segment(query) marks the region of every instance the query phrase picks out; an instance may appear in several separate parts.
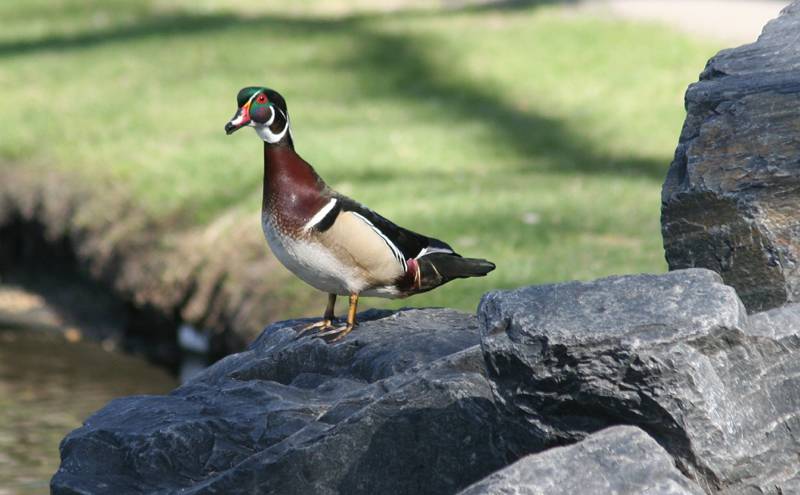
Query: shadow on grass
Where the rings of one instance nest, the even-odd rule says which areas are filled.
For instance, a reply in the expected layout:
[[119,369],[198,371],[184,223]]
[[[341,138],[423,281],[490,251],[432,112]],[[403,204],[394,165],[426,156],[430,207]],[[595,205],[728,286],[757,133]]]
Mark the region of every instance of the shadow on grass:
[[[437,40],[418,34],[411,36],[383,30],[372,21],[381,15],[362,15],[339,18],[262,16],[246,18],[228,14],[199,15],[184,14],[147,17],[132,25],[69,36],[53,36],[40,39],[0,43],[0,58],[22,56],[39,52],[63,52],[134,40],[200,35],[227,30],[251,30],[256,37],[265,30],[303,42],[310,37],[329,34],[354,38],[356,49],[342,59],[323,62],[345,66],[357,76],[364,98],[402,100],[419,107],[429,106],[457,121],[476,121],[490,129],[491,140],[500,147],[509,147],[522,158],[537,158],[535,170],[559,173],[601,174],[635,176],[662,181],[668,163],[651,159],[607,154],[600,151],[582,135],[562,121],[517,108],[502,95],[457,71],[437,66],[428,55]],[[464,8],[459,10],[522,8],[552,2],[545,0],[505,0]],[[401,12],[391,16],[429,16],[437,13]],[[527,170],[510,170],[515,174]]]
[[582,0],[490,0],[473,5],[456,8],[459,10],[470,12],[481,12],[495,10],[519,10],[526,9],[537,6],[541,6],[555,4],[577,4]]
[[235,23],[236,19],[231,16],[219,16],[211,17],[186,15],[184,16],[148,18],[142,22],[127,26],[121,26],[111,29],[96,30],[75,35],[53,35],[35,39],[4,42],[0,44],[0,57],[11,57],[32,54],[40,52],[62,52],[119,42],[144,38],[156,35],[164,36],[186,34],[222,28]]
[[[419,37],[411,38],[401,35],[379,31],[367,25],[360,25],[358,35],[362,38],[361,49],[349,57],[347,63],[361,78],[366,96],[370,98],[403,98],[414,104],[429,104],[457,121],[477,121],[494,130],[492,138],[497,145],[513,148],[518,156],[543,158],[535,168],[541,171],[640,176],[662,181],[668,162],[636,157],[622,157],[601,153],[579,133],[572,130],[562,121],[517,108],[499,93],[475,80],[437,67],[425,54],[430,46],[435,46],[435,40]],[[374,74],[379,74],[380,84],[375,84]],[[487,169],[491,169],[491,164],[487,163]]]

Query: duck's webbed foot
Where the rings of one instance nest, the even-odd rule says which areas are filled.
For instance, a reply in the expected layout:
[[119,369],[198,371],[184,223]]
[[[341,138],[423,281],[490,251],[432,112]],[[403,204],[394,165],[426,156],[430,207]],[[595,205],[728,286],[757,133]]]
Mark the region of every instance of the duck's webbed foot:
[[316,338],[320,338],[324,340],[329,343],[337,342],[342,339],[352,331],[355,326],[356,325],[348,323],[344,325],[339,327],[334,327],[330,329],[325,331],[321,331],[313,336]]
[[324,319],[317,322],[312,323],[308,325],[295,329],[296,332],[295,339],[299,339],[310,332],[311,332],[317,329],[319,333],[323,333],[335,328],[334,324],[332,319]]
[[310,324],[294,330],[297,332],[295,339],[299,339],[308,333],[314,330],[318,330],[321,334],[327,332],[334,328],[334,310],[336,298],[336,294],[329,294],[328,303],[322,320]]
[[358,294],[351,294],[349,298],[349,307],[346,325],[317,333],[315,337],[324,339],[326,342],[331,343],[339,341],[349,334],[356,325],[356,316],[358,300]]

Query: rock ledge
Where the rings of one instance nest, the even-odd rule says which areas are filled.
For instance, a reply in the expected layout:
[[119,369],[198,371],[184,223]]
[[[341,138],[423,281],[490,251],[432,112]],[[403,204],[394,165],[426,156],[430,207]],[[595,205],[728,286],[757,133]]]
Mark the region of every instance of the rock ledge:
[[296,340],[293,328],[307,321],[284,322],[268,327],[246,352],[227,357],[167,396],[127,397],[112,402],[62,441],[62,463],[52,482],[52,493],[200,493],[330,494],[339,493],[454,494],[522,458],[520,462],[468,490],[480,494],[517,479],[536,493],[558,493],[568,475],[554,466],[586,465],[585,476],[604,475],[607,482],[585,483],[587,493],[636,493],[635,485],[662,487],[655,493],[792,493],[800,489],[797,459],[800,441],[792,432],[800,428],[800,307],[791,306],[748,317],[735,292],[710,270],[693,269],[660,275],[635,275],[487,293],[476,316],[445,309],[405,310],[396,313],[374,311],[362,314],[363,325],[335,346],[309,337]]

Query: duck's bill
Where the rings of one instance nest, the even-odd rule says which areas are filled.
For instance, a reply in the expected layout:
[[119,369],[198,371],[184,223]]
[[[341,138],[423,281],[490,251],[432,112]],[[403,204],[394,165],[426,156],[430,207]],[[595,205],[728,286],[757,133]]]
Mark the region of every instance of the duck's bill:
[[250,122],[248,107],[244,105],[244,107],[239,108],[234,116],[225,126],[225,131],[227,135],[229,135],[235,132],[243,127],[248,125]]

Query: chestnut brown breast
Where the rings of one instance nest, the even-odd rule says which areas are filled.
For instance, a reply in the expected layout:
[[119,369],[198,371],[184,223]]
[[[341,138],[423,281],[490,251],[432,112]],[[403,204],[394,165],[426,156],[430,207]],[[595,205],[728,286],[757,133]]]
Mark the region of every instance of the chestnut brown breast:
[[289,146],[273,146],[265,145],[264,154],[264,181],[262,209],[278,229],[290,235],[299,234],[306,222],[314,216],[331,199],[324,193],[327,189],[325,183],[308,163],[304,160]]

